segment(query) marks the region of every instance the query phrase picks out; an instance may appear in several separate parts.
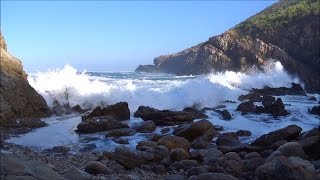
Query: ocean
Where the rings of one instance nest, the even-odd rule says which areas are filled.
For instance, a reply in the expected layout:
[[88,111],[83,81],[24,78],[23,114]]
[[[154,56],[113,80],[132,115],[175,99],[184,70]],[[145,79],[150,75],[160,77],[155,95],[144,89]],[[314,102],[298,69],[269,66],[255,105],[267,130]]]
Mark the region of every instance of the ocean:
[[[83,108],[93,108],[97,106],[110,105],[123,101],[128,102],[132,118],[127,122],[130,127],[143,121],[139,118],[134,118],[133,113],[141,106],[148,106],[162,110],[180,110],[192,106],[200,109],[206,107],[212,108],[224,104],[233,116],[231,121],[224,121],[216,111],[205,111],[213,125],[219,125],[224,128],[223,132],[242,130],[251,130],[252,136],[240,139],[244,142],[249,142],[261,135],[291,124],[297,124],[305,131],[319,126],[319,118],[308,113],[308,109],[316,105],[320,99],[318,94],[308,94],[308,96],[281,96],[290,115],[283,117],[275,118],[266,114],[251,114],[243,115],[235,110],[239,104],[238,97],[253,88],[274,87],[291,87],[291,82],[301,83],[298,77],[287,74],[280,62],[274,61],[266,65],[262,71],[254,68],[247,73],[228,71],[221,73],[214,73],[203,75],[178,76],[166,74],[131,72],[81,72],[69,65],[65,65],[62,69],[57,69],[29,74],[28,80],[31,86],[44,97],[50,108],[57,102],[71,106],[79,105]],[[110,139],[106,139],[103,133],[82,135],[75,133],[76,126],[81,122],[81,116],[75,114],[60,116],[54,116],[44,119],[50,126],[37,129],[29,133],[13,137],[6,141],[26,146],[39,150],[63,145],[72,147],[75,152],[91,145],[94,151],[100,151],[111,150],[118,145]],[[152,134],[137,133],[133,136],[123,137],[131,143],[127,146],[134,148],[140,140],[148,139]],[[310,101],[309,96],[315,96],[318,101]],[[161,129],[166,127],[157,127],[156,132],[160,133]],[[231,103],[225,101],[234,101],[238,103]]]

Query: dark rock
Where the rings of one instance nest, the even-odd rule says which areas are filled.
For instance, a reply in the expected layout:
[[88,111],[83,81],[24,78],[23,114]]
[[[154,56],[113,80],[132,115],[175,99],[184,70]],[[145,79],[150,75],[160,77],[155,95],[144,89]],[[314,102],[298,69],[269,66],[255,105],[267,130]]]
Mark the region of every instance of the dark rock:
[[31,129],[43,127],[47,126],[47,122],[46,124],[45,122],[40,120],[41,119],[22,119],[17,121],[16,120],[16,124],[15,128],[31,128]]
[[166,147],[170,150],[176,149],[177,148],[181,148],[189,152],[190,148],[190,142],[184,138],[182,137],[175,136],[169,135],[170,136],[165,136],[159,139],[158,144],[158,145],[162,145]]
[[185,149],[178,148],[176,149],[171,150],[170,154],[170,158],[173,162],[178,161],[185,160],[189,159],[189,153],[184,150]]
[[149,133],[153,132],[156,128],[156,126],[154,122],[150,120],[149,121],[145,121],[143,122],[139,125],[133,128],[138,132],[143,133]]
[[151,141],[142,141],[138,142],[138,143],[136,147],[137,150],[141,150],[146,147],[151,147],[152,148],[157,146],[157,142]]
[[110,174],[112,173],[111,169],[110,169],[104,164],[100,162],[96,161],[92,161],[87,164],[86,164],[85,168],[85,172],[87,172],[87,173],[95,175],[100,174]]
[[148,163],[150,164],[145,164],[141,166],[141,169],[148,170],[146,171],[151,171],[158,174],[164,174],[166,173],[166,169],[164,165],[152,163]]
[[225,134],[221,134],[217,139],[216,144],[219,146],[235,146],[241,144],[241,143],[238,137],[235,133],[223,133]]
[[275,150],[277,149],[284,144],[288,142],[287,140],[279,140],[275,142],[268,148]]
[[301,134],[301,138],[303,139],[314,136],[320,136],[320,130],[317,126],[316,128],[314,128]]
[[151,73],[155,73],[159,71],[155,65],[139,65],[135,70],[135,72],[144,72]]
[[263,150],[265,151],[261,152],[261,156],[264,158],[266,158],[270,156],[273,152],[273,150],[269,149],[267,150]]
[[170,171],[171,170],[177,170],[177,171],[181,169],[186,170],[186,171],[194,167],[195,167],[199,166],[199,163],[197,161],[193,160],[181,160],[183,161],[175,162],[168,167]]
[[98,147],[94,144],[86,144],[81,150],[81,152],[86,152],[91,151],[96,148]]
[[251,159],[244,160],[244,167],[246,171],[255,171],[256,169],[257,168],[264,164],[265,163],[265,159],[257,157],[253,157],[255,158],[249,158]]
[[249,101],[241,103],[237,108],[236,111],[240,111],[244,113],[251,113],[255,112],[255,106],[252,101]]
[[197,149],[202,149],[208,147],[211,141],[208,140],[207,136],[199,136],[199,137],[192,141],[191,146],[192,148]]
[[261,158],[260,154],[256,152],[251,152],[247,154],[244,156],[245,161],[246,160],[248,160],[254,158]]
[[299,141],[299,143],[302,147],[304,151],[310,158],[315,159],[320,159],[320,155],[319,151],[320,147],[320,135],[316,135],[318,136],[313,136],[305,138]]
[[69,180],[88,180],[92,178],[91,175],[77,168],[72,166],[73,167],[68,168],[68,169],[61,172],[61,175],[65,178]]
[[214,162],[214,164],[217,162],[218,158],[222,157],[223,155],[223,153],[221,151],[214,148],[209,149],[206,153],[199,154],[201,155],[203,160],[203,164],[208,165],[212,165],[211,162]]
[[228,152],[230,153],[225,154],[225,156],[220,157],[218,160],[218,165],[224,169],[229,173],[235,176],[239,176],[243,171],[244,169],[244,165],[241,159],[237,153],[233,152]]
[[113,140],[111,141],[113,141],[118,144],[129,144],[129,141],[124,139],[120,137],[115,137],[111,139]]
[[189,180],[236,180],[238,179],[230,175],[221,173],[204,173],[202,174],[201,174],[197,176],[192,176],[187,179]]
[[222,131],[224,128],[221,126],[217,125],[213,125],[215,130],[218,131]]
[[[215,132],[215,130],[212,124],[207,120],[201,120],[188,125],[182,126],[174,130],[173,134],[177,136],[183,137],[189,141],[191,142],[193,141],[197,139],[197,140],[194,144],[196,148],[198,144],[199,146],[199,141],[208,142],[210,142],[214,136]],[[201,139],[198,139],[197,138],[201,137]],[[204,146],[206,145],[204,142]]]
[[87,111],[86,109],[82,109],[80,105],[75,105],[77,106],[72,107],[72,110],[79,113],[83,113]]
[[242,137],[247,137],[251,136],[251,132],[247,130],[238,130],[236,133],[237,136]]
[[180,111],[170,111],[168,110],[160,111],[156,109],[148,107],[142,106],[141,105],[135,113],[134,112],[134,117],[139,117],[144,120],[146,121],[149,120],[153,120],[156,125],[161,126],[168,126],[182,124],[189,122],[190,122],[195,119],[194,113],[190,112]]
[[49,154],[53,153],[57,153],[66,154],[70,151],[70,148],[63,146],[56,146],[54,147],[49,149],[45,149],[44,152],[47,153],[51,153]]
[[307,100],[313,101],[317,101],[317,99],[313,96],[312,96]]
[[263,106],[266,107],[272,106],[272,103],[273,105],[276,100],[275,97],[271,96],[264,96],[262,102]]
[[83,121],[84,120],[89,119],[95,117],[108,116],[112,116],[117,120],[121,121],[130,119],[130,111],[128,107],[128,103],[124,102],[120,102],[106,107],[101,108],[101,107],[97,106],[94,110],[90,112],[86,115],[82,116]]
[[188,108],[183,109],[183,111],[188,112],[190,112],[194,114],[194,118],[197,119],[201,119],[208,118],[208,116],[204,113],[203,112],[203,111],[198,110],[192,107],[188,107]]
[[222,118],[225,120],[230,120],[232,117],[229,111],[225,109],[225,111],[224,109],[221,113]]
[[218,149],[224,153],[233,152],[239,152],[243,151],[248,152],[261,151],[262,148],[257,146],[253,146],[246,144],[242,144],[244,143],[233,146],[218,146]]
[[320,106],[315,106],[313,107],[311,108],[313,109],[308,109],[308,111],[310,114],[314,114],[320,116]]
[[108,132],[107,132],[105,136],[108,137],[115,137],[126,136],[130,136],[135,134],[137,132],[133,129],[129,128],[122,128],[120,129],[115,129]]
[[132,150],[128,147],[122,145],[117,147],[116,147],[112,158],[122,165],[124,166],[128,169],[132,169],[136,167],[138,167],[145,163],[141,154],[137,151]]
[[107,116],[103,117],[99,117],[88,119],[87,120],[82,122],[79,125],[78,123],[77,129],[76,131],[80,133],[90,133],[106,131],[116,129],[125,128],[129,128],[129,126],[125,124],[114,119],[114,118],[110,116]]
[[315,180],[316,176],[314,168],[312,164],[311,164],[307,161],[297,157],[292,157],[288,158],[281,156],[275,158],[270,162],[266,163],[256,169],[255,173],[258,178],[262,180],[286,179],[297,180]]
[[280,116],[285,116],[289,114],[289,113],[286,109],[285,111],[285,107],[281,99],[282,98],[277,98],[275,102],[271,105],[267,106],[265,106],[265,113],[269,113],[275,117]]
[[165,134],[161,134],[163,135],[157,134],[153,134],[151,138],[151,141],[155,141],[155,142],[160,141],[158,140],[165,136],[167,135]]
[[166,134],[170,132],[170,128],[163,128],[162,130],[161,128],[161,133],[164,134]]
[[165,180],[184,180],[187,178],[185,176],[177,174],[170,174],[172,175],[167,175],[165,176]]
[[286,127],[275,131],[273,131],[267,134],[265,134],[261,136],[251,143],[251,145],[256,146],[260,146],[267,147],[271,145],[275,142],[279,140],[286,140],[288,141],[294,139],[298,137],[302,130],[303,129],[296,125],[290,125]]
[[210,172],[212,169],[210,166],[205,165],[203,166],[194,167],[188,170],[188,176],[198,175],[201,174]]

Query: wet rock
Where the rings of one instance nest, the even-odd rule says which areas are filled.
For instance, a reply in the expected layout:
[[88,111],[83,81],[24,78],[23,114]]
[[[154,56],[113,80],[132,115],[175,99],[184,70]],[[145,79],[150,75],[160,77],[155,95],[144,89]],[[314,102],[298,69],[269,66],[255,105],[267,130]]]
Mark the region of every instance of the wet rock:
[[212,160],[215,164],[217,161],[217,159],[223,156],[223,154],[220,150],[213,148],[209,149],[207,152],[203,153],[200,153],[200,156],[201,154],[203,160],[203,164],[208,165],[212,165],[211,162]]
[[136,167],[138,167],[145,163],[142,156],[141,155],[138,151],[131,150],[129,147],[126,147],[122,145],[123,146],[120,146],[116,147],[112,158],[122,165],[126,167],[128,169],[132,169]]
[[88,180],[92,178],[91,175],[77,168],[72,166],[72,167],[62,172],[61,175],[65,178],[69,180]]
[[170,132],[170,128],[165,128],[161,129],[161,134],[166,134]]
[[280,116],[285,116],[289,114],[289,113],[286,109],[285,111],[285,107],[281,99],[282,98],[277,98],[275,102],[272,104],[268,106],[265,106],[264,109],[264,113],[269,113],[275,117]]
[[251,143],[251,145],[256,146],[258,146],[267,147],[271,145],[275,142],[279,140],[286,140],[288,141],[294,139],[298,137],[302,130],[302,128],[296,125],[290,125],[286,127],[275,131],[273,131],[267,134],[265,134],[261,136]]
[[313,101],[317,101],[316,97],[312,96],[307,100]]
[[138,132],[143,133],[150,133],[154,131],[155,131],[156,127],[155,123],[153,121],[149,120],[150,121],[145,121],[143,122],[139,125],[133,128]]
[[210,172],[212,169],[210,166],[205,165],[203,166],[194,167],[188,170],[188,176],[198,175],[201,174]]
[[175,162],[168,167],[170,171],[171,170],[174,170],[179,171],[181,169],[188,171],[190,169],[194,167],[200,166],[199,165],[199,163],[197,161],[193,160],[181,160],[183,161]]
[[148,170],[146,171],[151,171],[158,174],[164,174],[166,173],[166,169],[164,165],[152,163],[148,163],[150,164],[145,164],[141,166],[141,169]]
[[130,119],[130,111],[128,107],[128,103],[124,102],[120,102],[106,107],[101,108],[101,107],[97,106],[94,110],[90,112],[86,115],[82,116],[83,121],[84,120],[89,119],[95,117],[108,116],[112,116],[117,120],[121,121]]
[[80,151],[82,152],[86,152],[94,150],[94,149],[98,147],[96,145],[92,143],[93,144],[86,144]]
[[256,169],[255,173],[258,178],[262,180],[287,179],[296,180],[316,180],[316,175],[312,164],[311,164],[307,161],[297,157],[293,157],[287,158],[283,156],[280,156],[275,158],[270,162],[266,163]]
[[115,137],[126,136],[130,136],[135,134],[137,132],[133,129],[129,128],[122,128],[120,129],[115,129],[108,132],[107,132],[105,136],[108,137]]
[[160,140],[158,139],[162,139],[161,138],[167,135],[165,134],[160,134],[162,135],[158,134],[153,134],[151,137],[151,141],[155,141],[156,142]]
[[279,140],[275,142],[268,148],[275,150],[277,149],[284,144],[288,142],[287,140]]
[[222,118],[225,120],[231,120],[232,118],[232,117],[229,111],[225,109],[225,111],[224,109],[221,113]]
[[152,148],[157,146],[157,142],[151,141],[142,141],[138,142],[138,143],[136,147],[137,150],[142,150],[147,148],[145,147],[152,147]]
[[299,141],[299,143],[303,149],[304,151],[310,158],[315,159],[320,159],[320,155],[319,151],[320,147],[320,135],[316,135],[318,136],[313,136],[305,138]]
[[189,156],[188,151],[187,153],[184,149],[179,148],[171,150],[170,155],[170,157],[173,162],[178,161],[185,160],[189,159]]
[[140,106],[136,112],[134,113],[134,117],[139,117],[142,119],[146,121],[149,120],[153,120],[156,125],[159,126],[169,126],[181,124],[185,124],[185,123],[193,121],[195,118],[194,113],[190,112],[180,111],[173,111],[165,110],[161,111],[147,106]]
[[86,109],[82,109],[80,105],[75,105],[77,106],[72,107],[72,110],[79,113],[83,113],[87,111]]
[[213,125],[215,130],[218,131],[222,131],[224,128],[221,126],[217,125]]
[[178,148],[181,148],[189,152],[190,148],[190,142],[184,138],[182,137],[175,136],[169,135],[170,136],[165,136],[159,139],[158,144],[158,145],[162,145],[166,147],[170,150]]
[[241,144],[241,143],[238,137],[235,133],[223,133],[225,134],[221,134],[217,139],[216,144],[219,146],[235,146]]
[[261,158],[260,154],[256,152],[251,152],[247,154],[244,156],[245,161],[246,160],[247,160],[255,158]]
[[301,138],[303,139],[314,136],[320,136],[320,128],[316,127],[317,128],[314,128],[301,134]]
[[315,106],[313,107],[311,108],[313,109],[308,109],[308,111],[310,114],[314,114],[320,116],[320,106]]
[[218,149],[224,153],[233,152],[238,152],[236,153],[243,151],[248,152],[261,151],[262,149],[262,147],[254,146],[247,144],[242,143],[237,145],[231,146],[218,146]]
[[194,114],[194,118],[197,119],[201,119],[208,118],[208,116],[202,111],[196,109],[192,107],[188,107],[184,109],[183,110],[183,111],[188,112],[190,112]]
[[265,159],[257,157],[253,157],[255,158],[251,158],[243,161],[245,170],[248,171],[255,171],[256,169],[257,168],[264,164],[265,163]]
[[95,175],[100,174],[111,174],[112,172],[112,170],[110,169],[104,164],[100,162],[96,161],[93,161],[89,162],[89,163],[85,165],[85,172],[87,172],[87,173]]
[[201,120],[196,122],[189,124],[191,125],[186,125],[179,127],[174,130],[173,134],[177,136],[183,137],[189,141],[192,142],[195,140],[197,141],[193,143],[194,145],[194,147],[198,147],[203,148],[207,146],[214,136],[215,132],[216,133],[214,128],[210,121],[206,120]]
[[269,107],[273,105],[276,100],[276,98],[272,96],[264,96],[262,102],[263,106],[265,107]]
[[45,153],[56,153],[67,154],[70,150],[70,148],[63,146],[56,146],[54,147],[49,149],[45,149],[44,152]]
[[123,123],[116,120],[111,116],[106,116],[104,117],[100,117],[88,119],[87,120],[82,122],[79,125],[78,123],[77,129],[76,131],[80,133],[92,133],[106,131],[116,129],[125,128],[129,128],[129,126]]
[[251,113],[255,112],[255,106],[252,101],[246,101],[248,102],[244,102],[239,105],[236,110],[237,111],[241,111],[243,113]]
[[233,176],[221,173],[203,173],[205,174],[201,174],[197,176],[192,176],[187,179],[190,180],[210,180],[208,179],[217,180],[237,180],[237,178],[233,177]]
[[205,148],[209,146],[211,141],[207,140],[209,139],[205,137],[207,136],[201,136],[192,141],[191,146],[192,148],[197,149],[201,149]]
[[40,120],[41,119],[23,119],[15,121],[17,122],[16,128],[23,128],[21,127],[27,128],[31,128],[31,129],[43,127],[47,126],[47,122],[46,124],[45,122]]
[[129,144],[129,141],[124,139],[120,137],[115,137],[111,139],[113,140],[111,141],[113,141],[118,144]]
[[233,152],[228,152],[230,153],[225,154],[225,156],[223,156],[218,159],[218,163],[221,168],[222,166],[224,170],[231,174],[235,176],[239,176],[243,171],[244,169],[244,165],[241,159],[237,153]]

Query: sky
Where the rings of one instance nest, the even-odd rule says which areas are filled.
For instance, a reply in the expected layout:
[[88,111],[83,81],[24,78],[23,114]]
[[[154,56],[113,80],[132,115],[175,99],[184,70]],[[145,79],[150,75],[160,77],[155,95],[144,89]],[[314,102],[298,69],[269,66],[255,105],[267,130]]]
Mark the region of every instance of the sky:
[[66,63],[80,70],[97,71],[132,71],[140,64],[152,64],[155,57],[165,54],[175,53],[205,41],[212,36],[220,34],[276,2],[271,0],[223,1],[82,1],[1,1],[1,30],[6,40],[9,52],[21,60],[27,72],[40,71],[56,68],[62,68]]

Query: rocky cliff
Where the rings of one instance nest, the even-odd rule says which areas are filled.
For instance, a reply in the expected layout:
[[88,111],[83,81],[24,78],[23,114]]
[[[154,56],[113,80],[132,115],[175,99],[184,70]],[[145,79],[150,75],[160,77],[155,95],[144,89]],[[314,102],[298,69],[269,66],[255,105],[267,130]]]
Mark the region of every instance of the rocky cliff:
[[11,127],[15,127],[19,126],[19,121],[15,120],[21,119],[25,120],[48,116],[50,112],[45,100],[29,85],[27,79],[27,75],[24,71],[21,61],[13,56],[7,52],[7,46],[5,40],[1,33],[1,56],[0,63],[1,67],[0,72],[0,91],[1,89],[0,98],[0,126]]
[[[268,60],[273,59],[279,60],[288,72],[292,74],[297,75],[305,82],[307,90],[312,91],[320,92],[320,70],[319,47],[320,34],[319,31],[319,18],[320,0],[282,0],[273,5],[222,34],[214,37],[210,37],[208,41],[174,54],[160,56],[154,59],[154,64],[153,71],[172,73],[179,75],[199,74],[229,70],[238,71],[245,71],[254,65],[259,68],[265,64]],[[145,70],[142,65],[137,71]]]

